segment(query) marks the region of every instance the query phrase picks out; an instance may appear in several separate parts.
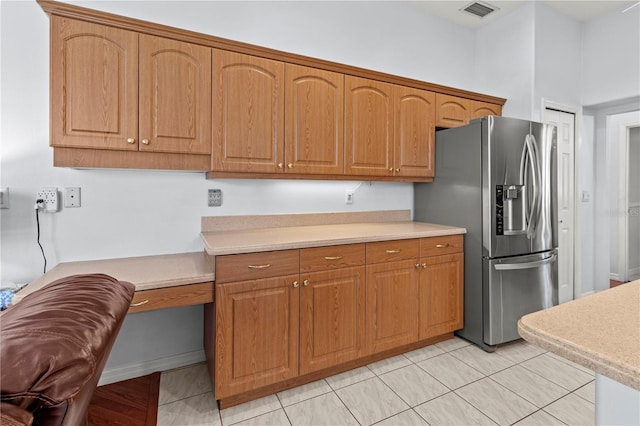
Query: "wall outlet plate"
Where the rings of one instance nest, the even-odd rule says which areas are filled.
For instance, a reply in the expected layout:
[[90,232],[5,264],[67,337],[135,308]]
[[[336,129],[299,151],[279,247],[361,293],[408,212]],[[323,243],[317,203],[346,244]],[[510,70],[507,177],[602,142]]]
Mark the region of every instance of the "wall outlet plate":
[[64,204],[64,208],[70,208],[81,207],[80,187],[65,187]]
[[222,205],[222,193],[221,189],[209,189],[208,192],[208,206],[211,207],[217,207]]
[[59,208],[58,199],[58,192],[57,188],[53,187],[54,188],[42,188],[37,194],[37,199],[42,199],[44,203],[43,211],[47,212],[57,212]]

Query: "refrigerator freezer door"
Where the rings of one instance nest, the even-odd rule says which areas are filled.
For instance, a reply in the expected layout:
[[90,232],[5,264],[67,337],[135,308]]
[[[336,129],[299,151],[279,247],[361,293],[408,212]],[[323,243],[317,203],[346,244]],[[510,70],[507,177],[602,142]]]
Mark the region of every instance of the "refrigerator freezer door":
[[535,152],[535,159],[540,170],[538,196],[538,202],[535,213],[531,239],[531,252],[540,252],[550,250],[557,247],[557,154],[556,127],[539,123],[531,123],[531,139]]
[[482,180],[483,196],[483,216],[490,219],[483,221],[483,256],[489,258],[504,257],[551,250],[557,246],[554,229],[555,224],[554,220],[556,201],[555,127],[523,120],[489,116],[482,120],[482,150],[483,172]]
[[496,345],[521,338],[517,332],[517,321],[524,315],[554,306],[558,303],[557,268],[557,249],[544,253],[483,261],[484,289],[484,342],[488,345]]
[[526,199],[529,189],[522,178],[521,167],[523,153],[530,129],[530,121],[489,116],[482,120],[482,185],[483,193],[482,198],[483,220],[483,256],[491,258],[531,253],[530,241],[526,235]]

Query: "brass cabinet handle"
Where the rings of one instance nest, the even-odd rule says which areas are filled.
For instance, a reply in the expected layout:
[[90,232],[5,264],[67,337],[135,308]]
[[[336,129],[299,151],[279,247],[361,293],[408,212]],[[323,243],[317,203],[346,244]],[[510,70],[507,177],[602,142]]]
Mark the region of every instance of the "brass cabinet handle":
[[135,138],[129,138],[126,141],[128,142],[126,143],[133,144],[135,143]]
[[296,288],[300,286],[299,285],[298,281],[294,281],[292,285],[295,289]]
[[144,145],[149,145],[150,141],[147,139],[142,139],[141,143]]
[[325,256],[324,259],[328,261],[335,260],[339,260],[343,258],[343,256]]
[[395,170],[396,172],[400,172],[400,168],[396,168]]
[[437,243],[436,248],[445,248],[449,247],[449,244],[447,243],[445,244],[438,244]]
[[401,252],[402,251],[398,249],[394,250],[388,249],[386,251],[387,254],[396,254]]
[[292,163],[288,163],[287,166],[290,170],[293,166],[293,164]]
[[389,168],[389,172],[393,172],[393,168]]
[[305,279],[303,282],[303,284],[305,287],[309,285],[309,280]]
[[248,265],[247,267],[250,269],[263,269],[268,268],[272,266],[271,264],[264,264],[260,265]]
[[283,168],[283,163],[278,163],[277,166],[280,170],[281,169]]
[[149,299],[146,299],[142,301],[137,303],[133,303],[129,306],[133,307],[136,307],[144,305],[148,303],[149,303]]
[[428,263],[424,263],[421,265],[423,266],[421,267],[426,269],[428,265],[426,264]]
[[417,269],[421,268],[421,266],[418,262],[417,264],[416,262],[415,267]]

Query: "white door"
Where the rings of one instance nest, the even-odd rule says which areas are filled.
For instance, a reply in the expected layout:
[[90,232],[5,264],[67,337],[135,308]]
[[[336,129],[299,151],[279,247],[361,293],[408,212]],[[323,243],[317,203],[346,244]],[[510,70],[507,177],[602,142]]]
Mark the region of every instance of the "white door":
[[546,108],[544,112],[544,121],[557,127],[558,189],[558,259],[559,303],[563,303],[574,299],[574,207],[574,166],[574,156],[575,114]]
[[626,172],[627,203],[625,211],[627,220],[626,235],[619,236],[626,244],[626,280],[629,281],[640,279],[640,166],[640,127],[629,127],[627,134],[627,157]]

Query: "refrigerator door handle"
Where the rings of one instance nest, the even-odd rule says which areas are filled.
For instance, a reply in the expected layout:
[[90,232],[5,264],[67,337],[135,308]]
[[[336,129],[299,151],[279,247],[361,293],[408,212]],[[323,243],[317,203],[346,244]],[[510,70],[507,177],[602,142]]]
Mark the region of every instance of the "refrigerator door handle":
[[536,268],[547,264],[552,263],[557,259],[557,254],[553,254],[549,257],[538,261],[518,263],[504,264],[495,264],[494,268],[499,271],[508,270],[518,270]]
[[531,236],[532,238],[538,226],[538,222],[540,217],[540,213],[542,202],[542,174],[540,161],[538,153],[538,145],[535,137],[532,133],[530,136],[531,151],[533,170],[532,170],[535,181],[534,188],[534,200],[535,204],[533,208],[533,212]]

